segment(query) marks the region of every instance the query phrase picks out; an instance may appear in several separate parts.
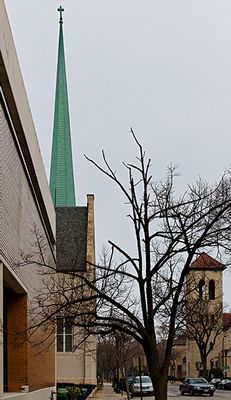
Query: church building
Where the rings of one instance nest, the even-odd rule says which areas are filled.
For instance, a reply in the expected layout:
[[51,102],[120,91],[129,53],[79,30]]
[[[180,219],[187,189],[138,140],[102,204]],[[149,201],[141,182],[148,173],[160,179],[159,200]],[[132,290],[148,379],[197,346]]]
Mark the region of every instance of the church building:
[[[57,270],[59,274],[66,274],[71,271],[94,272],[95,254],[94,209],[94,195],[88,193],[86,206],[76,206],[72,153],[70,120],[69,112],[67,82],[64,47],[63,24],[63,8],[60,6],[58,10],[60,14],[59,25],[59,36],[57,70],[55,103],[52,150],[50,178],[50,189],[56,214],[56,240]],[[69,317],[58,319],[57,334],[57,383],[89,384],[96,385],[96,339],[94,336],[86,337],[84,331],[80,336],[78,333],[78,328],[71,324]]]
[[[206,372],[207,376],[212,376],[215,371],[225,377],[231,376],[231,313],[224,313],[223,296],[223,273],[225,266],[206,253],[203,253],[191,264],[186,283],[187,291],[187,303],[185,319],[186,323],[185,334],[178,336],[175,341],[172,354],[172,361],[170,365],[170,375],[178,378],[203,376],[203,369],[202,354],[205,353],[207,358]],[[199,351],[200,346],[201,352]]]

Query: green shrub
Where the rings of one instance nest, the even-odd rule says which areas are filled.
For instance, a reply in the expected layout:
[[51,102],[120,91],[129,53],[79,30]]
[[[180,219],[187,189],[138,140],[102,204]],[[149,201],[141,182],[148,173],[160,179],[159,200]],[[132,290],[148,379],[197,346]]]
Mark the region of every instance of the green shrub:
[[66,388],[70,397],[71,400],[76,400],[80,398],[82,398],[82,392],[81,388],[80,388],[77,386],[67,386]]

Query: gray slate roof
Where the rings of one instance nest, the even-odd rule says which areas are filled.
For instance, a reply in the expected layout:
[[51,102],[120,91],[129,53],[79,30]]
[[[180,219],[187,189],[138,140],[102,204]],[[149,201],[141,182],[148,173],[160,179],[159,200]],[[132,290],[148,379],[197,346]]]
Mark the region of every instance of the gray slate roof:
[[87,239],[87,206],[83,207],[60,207],[56,208],[56,233],[57,255],[57,271],[82,271],[86,270]]

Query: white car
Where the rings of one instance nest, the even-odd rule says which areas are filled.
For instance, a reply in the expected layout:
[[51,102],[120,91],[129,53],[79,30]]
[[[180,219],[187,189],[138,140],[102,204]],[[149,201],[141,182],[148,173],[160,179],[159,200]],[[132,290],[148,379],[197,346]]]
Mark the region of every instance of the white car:
[[[153,395],[154,393],[152,382],[149,376],[135,376],[130,385],[131,396],[140,395],[141,391],[141,387],[142,389],[142,394],[148,394]],[[141,380],[141,384],[140,386],[140,382]]]

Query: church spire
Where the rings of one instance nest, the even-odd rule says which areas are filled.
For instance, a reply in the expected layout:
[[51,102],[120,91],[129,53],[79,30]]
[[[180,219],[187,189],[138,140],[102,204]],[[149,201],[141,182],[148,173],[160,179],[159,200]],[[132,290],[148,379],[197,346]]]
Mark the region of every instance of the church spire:
[[69,114],[68,99],[67,85],[64,48],[63,29],[63,18],[62,14],[64,10],[61,6],[58,9],[60,14],[59,27],[59,39],[58,52],[57,73],[56,84],[55,105],[53,131],[53,137],[51,163],[50,176],[50,189],[53,201],[55,207],[75,207],[75,197],[74,180],[72,158],[71,138]]

